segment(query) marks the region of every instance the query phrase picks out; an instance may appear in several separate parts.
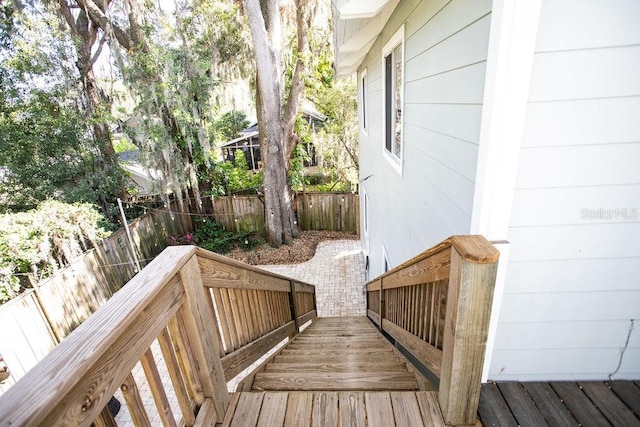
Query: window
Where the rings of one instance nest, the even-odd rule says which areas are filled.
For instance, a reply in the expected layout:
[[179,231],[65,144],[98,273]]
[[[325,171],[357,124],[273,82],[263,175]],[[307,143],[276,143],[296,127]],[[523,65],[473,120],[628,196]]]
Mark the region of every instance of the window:
[[361,100],[361,110],[362,118],[361,116],[362,129],[365,133],[367,130],[367,98],[368,100],[367,93],[367,68],[361,74],[360,82]]
[[383,244],[382,250],[383,260],[383,273],[388,271],[391,270],[391,265],[388,259],[388,257],[386,249]]
[[404,27],[401,27],[385,46],[382,52],[383,57],[384,97],[383,101],[384,107],[384,152],[399,169],[401,165],[403,146],[403,122],[402,118],[403,100],[403,76],[404,72],[403,59],[403,53]]
[[363,208],[364,212],[363,219],[363,226],[365,239],[368,243],[369,237],[369,201],[368,194],[365,189],[366,188],[362,187],[363,203]]

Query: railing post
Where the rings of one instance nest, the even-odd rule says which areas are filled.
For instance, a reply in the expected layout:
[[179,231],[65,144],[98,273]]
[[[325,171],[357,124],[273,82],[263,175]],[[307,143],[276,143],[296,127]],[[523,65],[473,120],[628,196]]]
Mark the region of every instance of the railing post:
[[295,282],[290,280],[290,302],[291,314],[295,324],[296,335],[299,331],[300,326],[298,321],[299,309],[295,289]]
[[[446,318],[443,342],[443,357],[438,398],[446,425],[468,425],[475,424],[480,392],[480,386],[497,266],[498,252],[487,242],[487,250],[478,257],[472,255],[468,252],[461,254],[455,245],[451,248],[451,267],[447,300]],[[471,248],[478,240],[461,241],[461,246],[468,244]]]
[[384,288],[383,283],[384,283],[383,279],[380,280],[379,299],[379,309],[380,315],[379,330],[383,332],[383,318],[384,320],[386,314],[385,305],[386,304]]
[[180,269],[180,276],[186,295],[183,313],[189,341],[193,347],[193,354],[196,361],[196,368],[203,390],[204,396],[212,398],[214,405],[218,422],[222,422],[230,400],[220,356],[218,331],[216,325],[211,325],[209,319],[215,318],[211,304],[207,302],[209,298],[203,284],[197,259],[195,255]]

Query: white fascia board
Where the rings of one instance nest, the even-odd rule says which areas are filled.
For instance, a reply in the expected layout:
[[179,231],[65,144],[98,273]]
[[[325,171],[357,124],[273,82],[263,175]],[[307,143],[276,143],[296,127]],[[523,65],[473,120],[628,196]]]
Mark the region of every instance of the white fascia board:
[[339,18],[344,20],[355,19],[364,19],[373,17],[379,13],[391,0],[350,0],[338,8]]
[[362,50],[366,45],[373,42],[383,29],[386,23],[391,16],[400,0],[392,0],[376,16],[371,19],[355,34],[348,39],[342,41],[337,50],[340,53],[353,52]]

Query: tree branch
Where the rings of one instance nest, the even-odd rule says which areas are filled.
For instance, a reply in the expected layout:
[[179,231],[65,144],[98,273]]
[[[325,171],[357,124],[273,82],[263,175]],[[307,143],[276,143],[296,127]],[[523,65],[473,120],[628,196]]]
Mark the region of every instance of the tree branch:
[[294,129],[295,121],[304,89],[304,76],[306,72],[309,46],[308,32],[311,24],[313,14],[308,1],[302,0],[296,0],[297,42],[296,62],[290,90],[285,109],[283,120],[284,132],[287,142],[285,149],[285,158],[288,159],[295,148],[296,142],[292,137]]
[[102,29],[106,34],[113,34],[120,45],[127,51],[133,49],[133,44],[127,33],[118,26],[110,21],[102,9],[92,0],[77,0],[78,4],[86,11],[93,23]]

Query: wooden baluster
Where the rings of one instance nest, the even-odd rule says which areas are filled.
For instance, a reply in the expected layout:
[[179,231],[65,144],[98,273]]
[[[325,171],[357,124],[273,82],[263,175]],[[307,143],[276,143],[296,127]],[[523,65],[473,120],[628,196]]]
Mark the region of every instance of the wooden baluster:
[[188,340],[188,338],[182,317],[179,311],[176,316],[169,321],[168,327],[173,341],[176,354],[181,371],[190,395],[198,406],[202,405],[204,398],[201,383],[194,370],[195,362]]
[[136,427],[152,427],[149,419],[136,383],[132,374],[130,372],[125,378],[121,386],[121,390],[131,417]]
[[161,420],[164,427],[178,427],[174,417],[163,385],[151,349],[148,349],[143,355],[140,361],[144,371]]
[[298,319],[299,313],[298,300],[297,302],[295,287],[295,282],[289,280],[290,286],[290,292],[289,296],[290,300],[291,314],[293,321],[294,319],[296,329],[296,333],[298,333],[300,327]]
[[173,347],[169,333],[167,329],[166,329],[159,335],[158,340],[166,365],[170,377],[173,385],[176,397],[182,413],[184,422],[188,426],[192,426],[195,422],[195,417],[193,413],[193,409],[190,401],[182,375],[179,368],[179,364],[175,353]]

